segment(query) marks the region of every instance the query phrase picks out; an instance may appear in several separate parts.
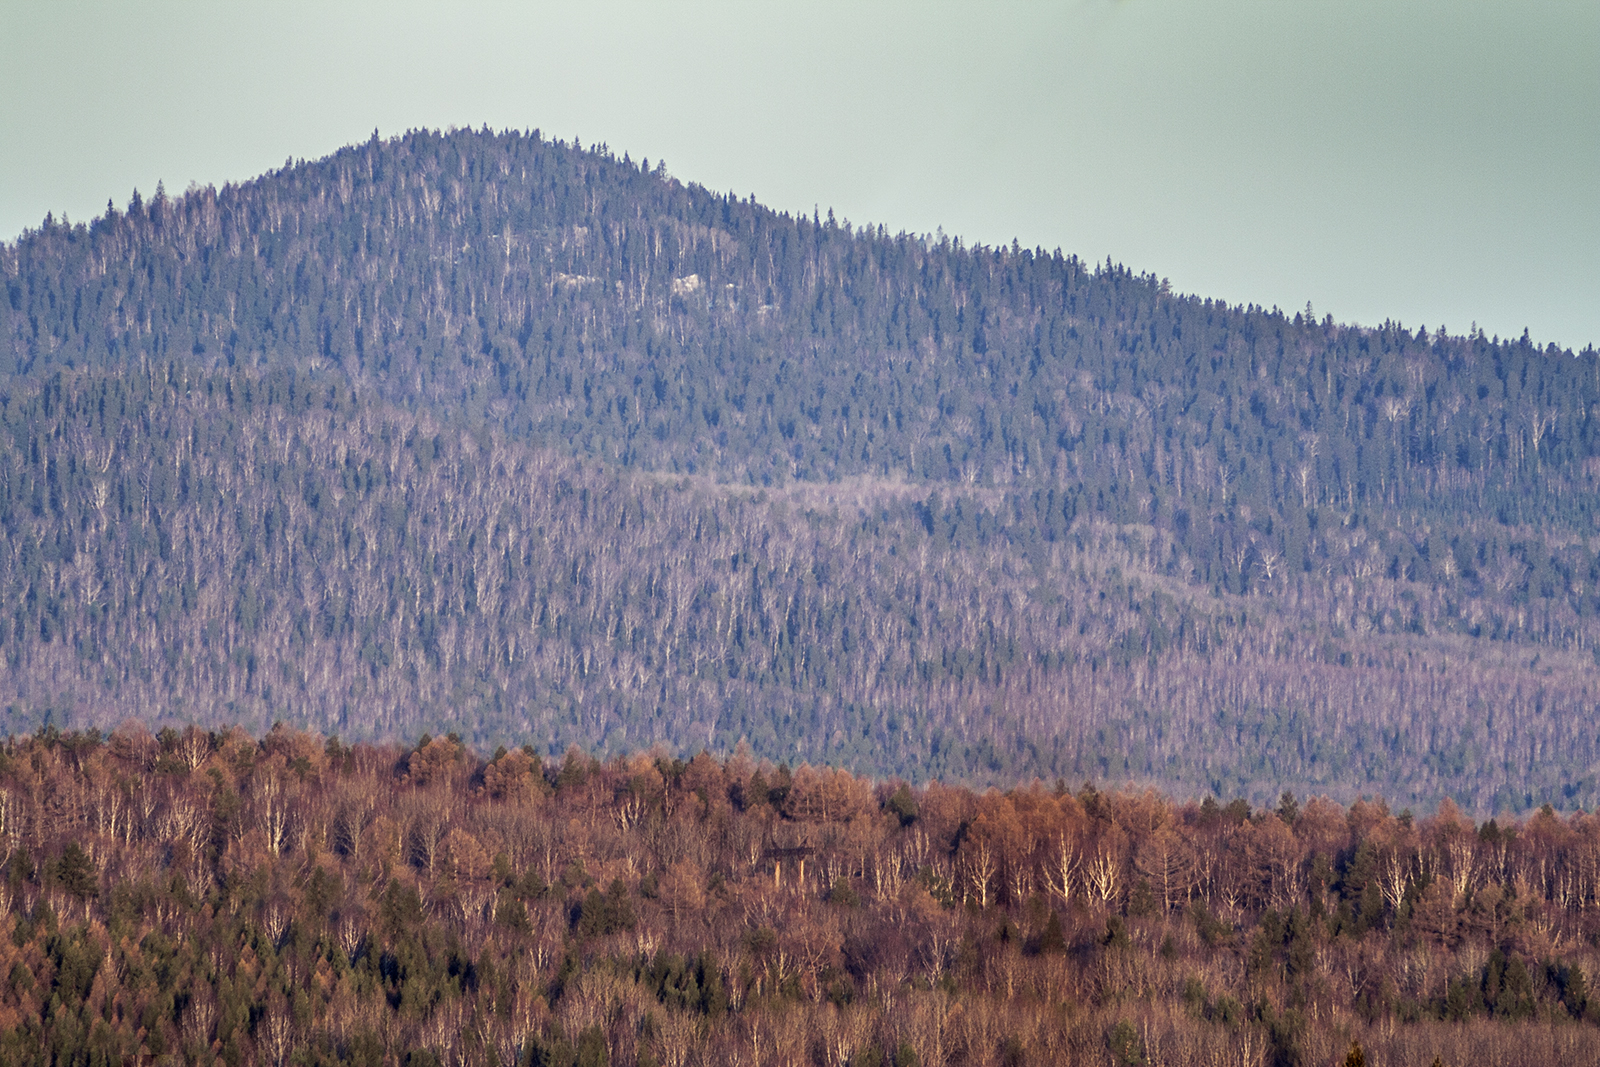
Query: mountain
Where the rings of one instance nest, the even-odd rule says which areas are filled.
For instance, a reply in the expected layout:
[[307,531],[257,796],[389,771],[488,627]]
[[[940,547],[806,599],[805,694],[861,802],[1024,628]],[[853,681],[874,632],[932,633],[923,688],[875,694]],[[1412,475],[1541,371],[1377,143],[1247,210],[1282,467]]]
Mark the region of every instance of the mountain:
[[483,129],[378,139],[238,185],[133,201],[87,224],[51,220],[0,248],[0,692],[7,728],[110,726],[125,717],[264,727],[276,720],[361,738],[455,730],[473,743],[730,751],[743,738],[761,755],[913,777],[1131,779],[1185,794],[1374,793],[1422,804],[1450,795],[1472,810],[1600,804],[1596,614],[1600,607],[1600,353],[1387,325],[1370,329],[1175,294],[1163,280],[1036,249],[984,247],[781,213],[697,186],[608,150]]

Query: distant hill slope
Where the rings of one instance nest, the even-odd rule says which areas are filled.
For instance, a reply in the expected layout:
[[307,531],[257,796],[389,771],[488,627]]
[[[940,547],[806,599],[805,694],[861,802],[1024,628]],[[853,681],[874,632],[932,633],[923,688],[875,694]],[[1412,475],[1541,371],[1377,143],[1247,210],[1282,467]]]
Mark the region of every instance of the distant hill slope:
[[422,132],[356,147],[237,186],[135,202],[86,225],[48,222],[0,251],[0,688],[12,728],[53,717],[109,723],[127,713],[260,723],[281,717],[351,734],[409,734],[458,722],[474,740],[728,748],[742,736],[774,758],[839,760],[873,772],[1002,780],[1032,774],[1146,779],[1183,792],[1375,791],[1423,802],[1448,793],[1475,807],[1600,801],[1595,703],[1600,357],[1468,336],[1353,327],[1174,295],[1157,279],[1033,250],[973,248],[773,212],[610,155],[516,134]]

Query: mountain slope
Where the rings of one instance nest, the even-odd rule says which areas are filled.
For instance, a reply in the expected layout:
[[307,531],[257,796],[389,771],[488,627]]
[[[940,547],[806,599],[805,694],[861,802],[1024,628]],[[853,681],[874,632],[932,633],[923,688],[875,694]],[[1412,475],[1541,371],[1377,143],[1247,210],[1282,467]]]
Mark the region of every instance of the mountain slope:
[[134,203],[86,225],[47,224],[0,250],[0,515],[6,697],[15,726],[53,714],[108,723],[125,714],[296,720],[365,735],[462,722],[474,738],[729,747],[742,736],[774,757],[839,759],[880,773],[1134,776],[1188,791],[1374,790],[1426,800],[1449,792],[1476,806],[1594,800],[1593,632],[1600,572],[1594,537],[1600,361],[1527,343],[1348,326],[1172,295],[1158,280],[1033,250],[974,248],[774,213],[611,156],[517,134],[422,133],[357,147],[238,186]]

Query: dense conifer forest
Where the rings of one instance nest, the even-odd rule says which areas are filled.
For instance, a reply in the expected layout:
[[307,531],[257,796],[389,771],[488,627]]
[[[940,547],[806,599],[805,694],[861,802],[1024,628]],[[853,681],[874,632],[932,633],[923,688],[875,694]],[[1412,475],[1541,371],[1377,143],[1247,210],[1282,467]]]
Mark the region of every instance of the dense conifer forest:
[[371,741],[454,730],[475,746],[731,752],[742,738],[763,758],[843,765],[862,773],[1007,784],[1031,777],[1129,781],[1266,802],[1283,790],[1432,806],[1450,796],[1474,814],[1600,804],[1600,731],[1594,724],[1600,572],[1600,356],[1441,328],[1366,327],[1176,294],[1160,279],[1039,249],[980,247],[769,210],[595,146],[487,131],[415,132],[295,163],[243,185],[140,196],[88,223],[51,219],[0,249],[0,703],[10,730],[109,728],[123,719],[263,730],[275,720]]
[[598,761],[576,750],[547,761],[530,747],[480,758],[452,736],[375,747],[276,727],[264,736],[127,724],[107,735],[49,730],[9,739],[0,750],[0,970],[0,1059],[7,1064],[427,1065],[858,1067],[1079,1065],[1580,1064],[1600,1059],[1600,999],[1588,986],[1600,963],[1600,818],[1541,810],[1524,819],[1475,823],[1447,801],[1429,818],[1366,801],[1174,802],[1155,793],[1034,784],[1004,792],[866,779],[823,768],[652,752]]

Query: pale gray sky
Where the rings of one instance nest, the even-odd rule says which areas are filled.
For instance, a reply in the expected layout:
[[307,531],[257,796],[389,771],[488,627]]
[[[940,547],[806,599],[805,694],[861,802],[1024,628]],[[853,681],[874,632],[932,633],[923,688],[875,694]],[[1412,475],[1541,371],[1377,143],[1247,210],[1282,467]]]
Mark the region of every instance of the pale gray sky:
[[1483,329],[1576,347],[1600,342],[1600,2],[1586,0],[1071,0],[1065,3],[644,3],[140,3],[0,0],[0,238],[11,239],[51,211],[82,220],[140,191],[246,179],[291,157],[313,158],[379,131],[458,125],[529,128],[666,161],[674,175],[790,210],[833,207],[843,218],[991,243],[1019,240],[1170,277],[1177,289],[1230,300],[1330,312],[1339,320]]

